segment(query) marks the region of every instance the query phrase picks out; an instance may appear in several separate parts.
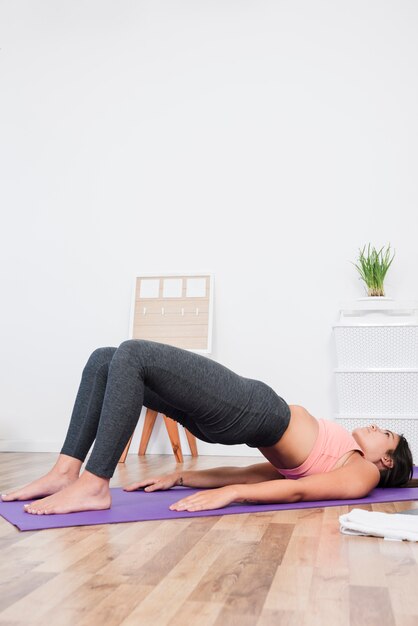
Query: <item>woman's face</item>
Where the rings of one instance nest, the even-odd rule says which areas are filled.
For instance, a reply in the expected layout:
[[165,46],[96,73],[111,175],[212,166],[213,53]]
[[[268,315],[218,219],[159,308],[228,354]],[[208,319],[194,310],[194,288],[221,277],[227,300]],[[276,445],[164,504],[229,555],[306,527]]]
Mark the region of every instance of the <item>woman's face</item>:
[[392,466],[391,458],[387,451],[396,449],[400,439],[399,435],[387,429],[383,429],[373,424],[368,426],[355,429],[352,433],[354,438],[363,451],[366,459],[376,464],[379,469],[383,469]]

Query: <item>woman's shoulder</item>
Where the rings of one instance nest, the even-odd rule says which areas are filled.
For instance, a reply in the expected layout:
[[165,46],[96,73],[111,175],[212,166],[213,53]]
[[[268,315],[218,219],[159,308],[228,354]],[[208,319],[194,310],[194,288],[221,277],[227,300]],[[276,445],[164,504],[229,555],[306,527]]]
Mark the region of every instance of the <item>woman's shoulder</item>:
[[344,464],[345,467],[349,467],[358,472],[366,474],[370,476],[375,476],[378,483],[380,479],[380,474],[379,470],[376,465],[372,462],[368,460],[358,451],[353,450],[351,454]]

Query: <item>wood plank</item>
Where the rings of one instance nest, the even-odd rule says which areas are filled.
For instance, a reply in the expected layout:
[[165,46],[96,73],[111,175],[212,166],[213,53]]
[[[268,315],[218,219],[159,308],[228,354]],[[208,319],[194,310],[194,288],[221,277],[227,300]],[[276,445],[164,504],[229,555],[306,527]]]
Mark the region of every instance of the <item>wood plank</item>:
[[309,595],[308,611],[304,623],[310,626],[322,626],[325,624],[338,624],[338,626],[351,626],[349,616],[349,605],[348,582],[349,573],[347,567],[342,567],[330,565],[329,566],[315,567],[314,566]]
[[264,609],[262,614],[256,623],[256,626],[305,626],[305,621],[306,616],[303,612],[299,611],[273,610],[269,609]]
[[176,538],[182,535],[187,534],[191,519],[182,519],[178,520],[169,520],[162,522],[153,528],[150,532],[146,533],[140,541],[134,542],[124,550],[120,552],[118,556],[99,570],[100,574],[109,574],[113,572],[120,574],[133,576],[144,571],[143,566],[148,563],[151,563],[155,556],[169,544],[176,540]]
[[161,315],[161,308],[163,307],[166,313],[177,313],[184,309],[185,314],[193,313],[194,315],[196,307],[199,308],[200,313],[209,313],[209,301],[205,298],[184,298],[156,299],[146,298],[148,299],[138,299],[135,304],[135,311],[142,317],[144,308],[146,309],[145,318],[148,314]]
[[80,616],[77,621],[70,623],[79,626],[95,626],[99,625],[112,626],[118,626],[149,594],[153,590],[153,586],[149,586],[140,584],[134,584],[133,581],[128,582],[117,585],[115,589],[107,594],[103,599],[93,606],[90,601],[85,605],[89,608],[84,611],[84,615]]
[[159,321],[157,324],[155,320],[149,320],[148,323],[143,325],[135,324],[134,329],[134,338],[148,339],[153,338],[160,340],[162,338],[172,339],[177,337],[182,339],[191,338],[206,338],[208,325],[208,321],[200,318],[192,320],[195,323],[190,323],[186,320],[176,317],[175,319],[166,321],[167,320]]
[[235,543],[229,543],[225,545],[223,551],[213,563],[211,567],[195,587],[189,598],[190,600],[207,602],[209,601],[224,602],[229,595],[231,590],[237,582],[241,574],[247,565],[251,560],[251,554],[256,544],[236,541]]
[[207,341],[205,337],[184,337],[180,336],[176,337],[170,337],[164,336],[160,337],[150,336],[146,337],[144,333],[141,332],[141,338],[166,344],[185,349],[189,349],[204,350],[207,348]]
[[222,604],[213,602],[200,602],[187,600],[182,605],[178,611],[168,623],[169,626],[185,626],[185,624],[197,624],[200,626],[213,626],[222,608]]
[[201,540],[180,562],[178,566],[170,571],[169,575],[163,578],[138,607],[122,622],[124,626],[141,623],[150,624],[154,623],[162,626],[177,618],[185,602],[189,600],[193,588],[207,571],[212,567],[214,561],[220,556],[222,549],[221,544],[215,548]]
[[4,611],[8,606],[12,605],[25,596],[40,587],[54,577],[55,573],[35,573],[29,570],[19,572],[13,571],[15,572],[9,571],[9,578],[1,582],[0,611]]
[[350,585],[349,591],[350,603],[350,626],[395,626],[395,622],[392,610],[388,589],[383,587],[365,586]]
[[87,583],[92,575],[88,574],[61,572],[50,579],[12,604],[0,614],[0,619],[28,623],[33,623],[33,621],[40,619],[53,607],[58,607],[66,597],[71,595],[77,589]]
[[178,533],[167,542],[165,542],[163,547],[153,554],[153,558],[148,560],[139,567],[133,568],[132,573],[144,585],[156,585],[174,569],[177,563],[181,562],[201,539],[204,537],[214,524],[215,520],[211,517],[191,519],[191,523],[187,524],[187,532],[182,532]]
[[349,578],[350,584],[354,586],[365,586],[386,587],[386,576],[384,568],[382,566],[382,557],[379,548],[379,543],[376,538],[368,537],[357,537],[357,541],[353,541],[347,542],[350,577]]
[[277,569],[265,601],[264,609],[274,614],[274,613],[282,610],[290,613],[304,611],[309,608],[310,590],[314,567],[307,565],[292,565],[282,563]]

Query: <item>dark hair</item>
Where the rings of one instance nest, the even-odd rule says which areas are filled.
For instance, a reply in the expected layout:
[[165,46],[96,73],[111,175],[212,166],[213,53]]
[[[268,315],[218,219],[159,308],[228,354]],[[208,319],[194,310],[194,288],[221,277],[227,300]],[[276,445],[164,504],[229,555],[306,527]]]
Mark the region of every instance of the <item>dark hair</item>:
[[400,435],[400,441],[394,450],[388,451],[394,462],[392,468],[384,469],[380,470],[380,479],[378,487],[398,487],[403,486],[411,480],[413,473],[413,463],[412,454],[407,441],[403,435]]

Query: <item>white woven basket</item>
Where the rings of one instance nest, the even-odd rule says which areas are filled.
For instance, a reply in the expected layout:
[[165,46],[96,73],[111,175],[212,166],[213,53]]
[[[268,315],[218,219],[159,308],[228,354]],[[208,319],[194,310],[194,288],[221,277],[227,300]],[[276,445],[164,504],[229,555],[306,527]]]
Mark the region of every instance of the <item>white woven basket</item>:
[[336,380],[339,409],[339,414],[347,414],[355,416],[362,413],[380,415],[403,414],[414,414],[418,416],[418,368],[417,370],[389,371],[336,371]]
[[338,368],[418,368],[418,325],[394,324],[366,325],[351,326],[340,325],[334,327],[338,364]]

